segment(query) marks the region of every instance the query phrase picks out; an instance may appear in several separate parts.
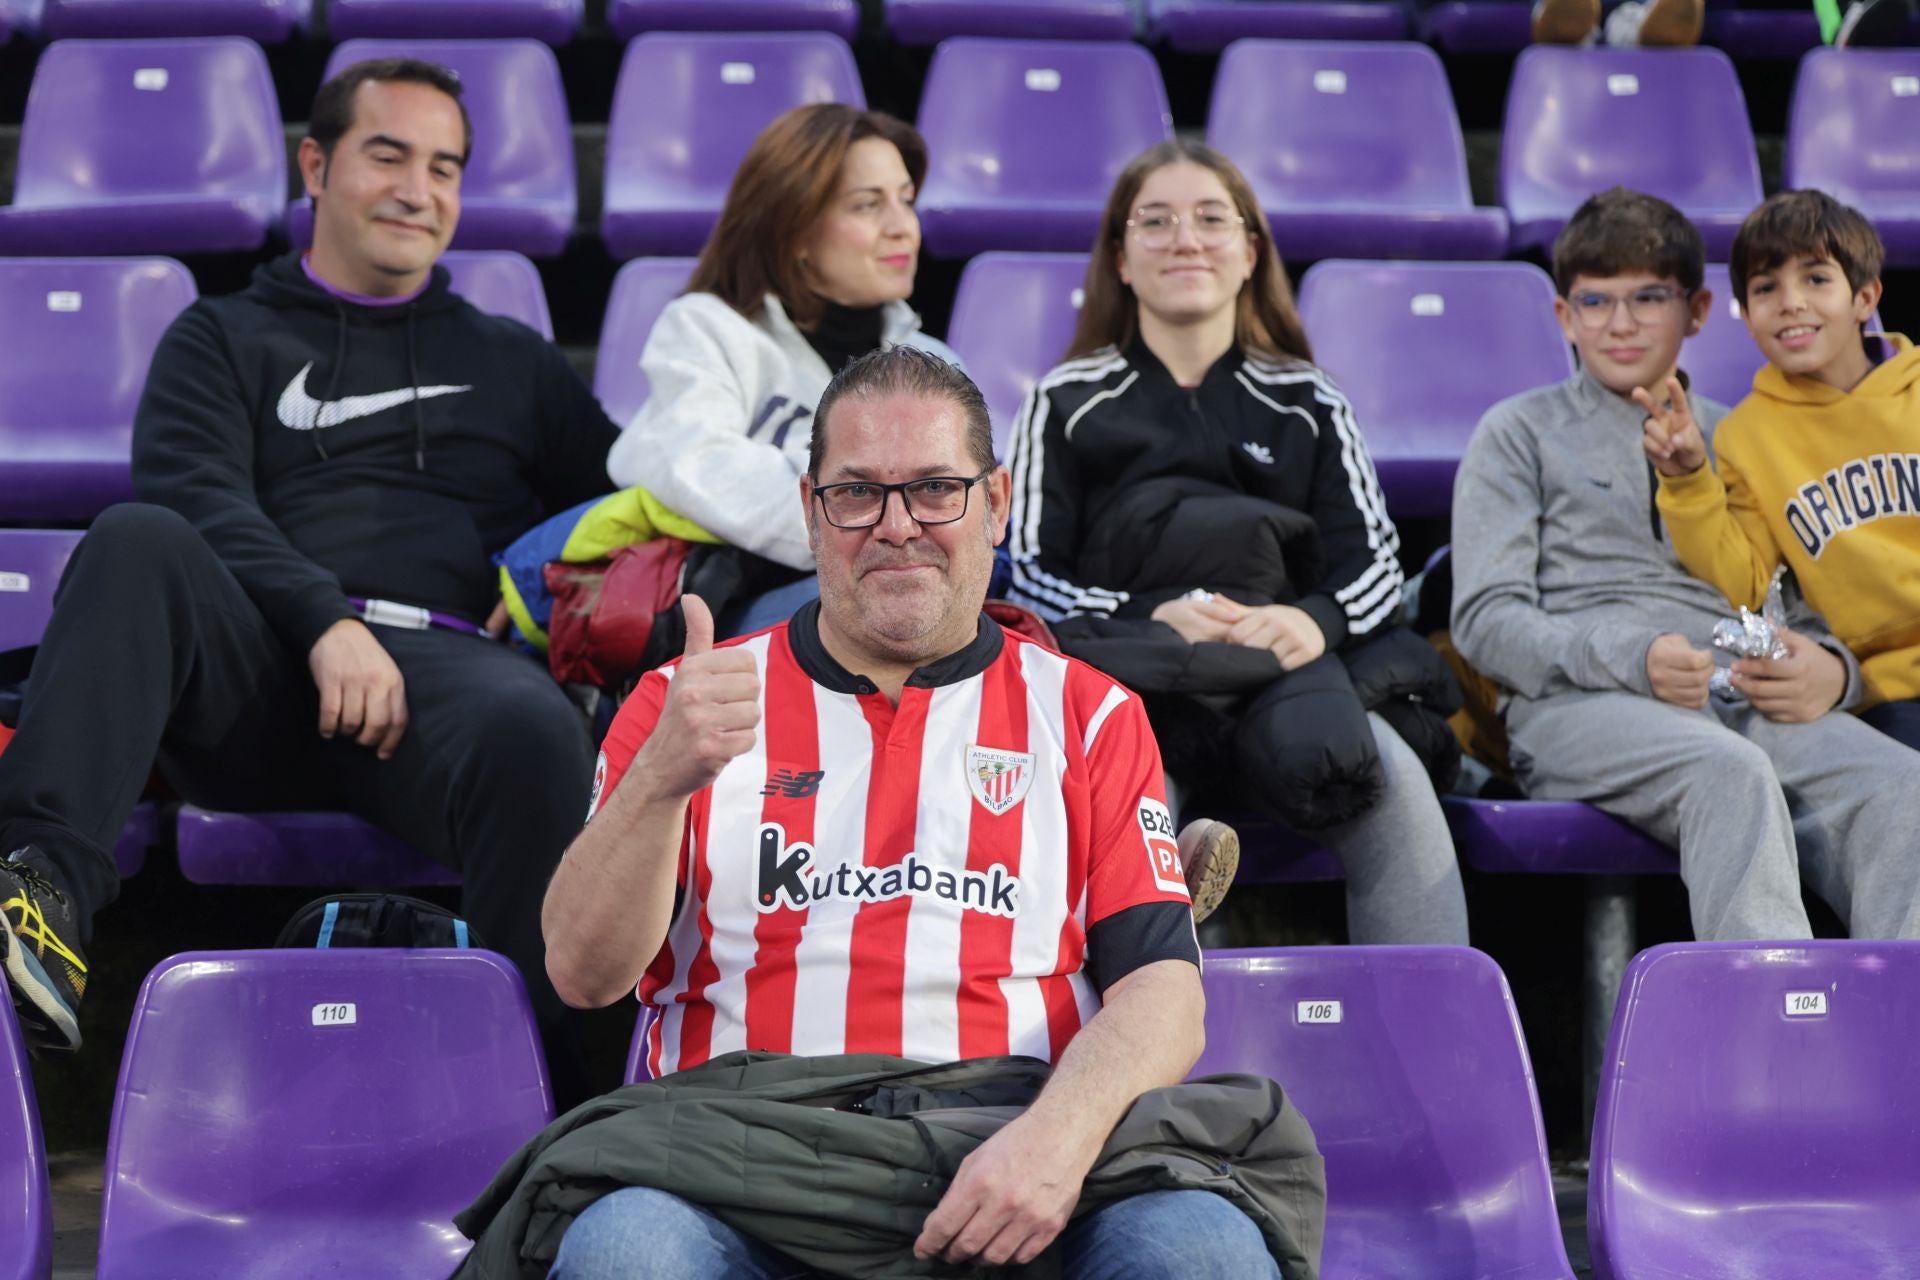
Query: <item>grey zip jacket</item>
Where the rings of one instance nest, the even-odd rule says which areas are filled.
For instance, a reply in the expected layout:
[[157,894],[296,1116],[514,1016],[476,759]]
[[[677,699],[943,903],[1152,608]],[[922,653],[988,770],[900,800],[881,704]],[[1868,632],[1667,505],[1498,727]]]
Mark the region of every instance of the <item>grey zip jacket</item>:
[[[1511,397],[1490,409],[1476,428],[1456,477],[1452,519],[1452,640],[1469,663],[1514,696],[1536,700],[1571,691],[1623,690],[1651,696],[1645,657],[1655,638],[1677,632],[1697,646],[1708,646],[1716,622],[1737,612],[1715,587],[1687,573],[1673,549],[1655,504],[1658,482],[1642,447],[1644,412],[1581,371],[1564,381]],[[1833,641],[1822,621],[1789,592],[1789,622],[1843,658],[1849,670],[1845,709],[1859,701],[1858,663]],[[1688,403],[1711,452],[1711,432],[1728,411],[1716,402],[1689,392]]]
[[[454,1225],[477,1242],[454,1280],[535,1280],[546,1275],[569,1225],[597,1199],[623,1187],[647,1186],[677,1194],[815,1271],[842,1277],[1058,1277],[1062,1268],[1057,1244],[1025,1267],[987,1270],[914,1257],[911,1247],[968,1153],[1022,1112],[1043,1087],[1050,1067],[1031,1057],[992,1057],[935,1066],[873,1053],[806,1058],[743,1050],[659,1080],[618,1089],[563,1116],[514,1155]],[[1074,1217],[1135,1194],[1161,1189],[1202,1189],[1227,1197],[1257,1224],[1285,1280],[1315,1280],[1322,1245],[1326,1191],[1324,1165],[1307,1122],[1273,1081],[1249,1075],[1216,1075],[1142,1094],[1111,1134],[1083,1187]]]

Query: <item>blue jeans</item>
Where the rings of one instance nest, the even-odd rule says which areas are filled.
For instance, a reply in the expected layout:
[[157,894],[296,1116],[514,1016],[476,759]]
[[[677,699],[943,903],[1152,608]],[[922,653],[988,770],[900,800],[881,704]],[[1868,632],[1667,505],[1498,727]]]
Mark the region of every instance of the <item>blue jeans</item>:
[[[549,1280],[809,1280],[818,1275],[675,1195],[647,1188],[627,1188],[600,1199],[576,1220],[564,1238]],[[1149,1192],[1108,1206],[1069,1225],[1061,1237],[1067,1280],[1279,1280],[1279,1271],[1253,1221],[1225,1199],[1203,1190]]]

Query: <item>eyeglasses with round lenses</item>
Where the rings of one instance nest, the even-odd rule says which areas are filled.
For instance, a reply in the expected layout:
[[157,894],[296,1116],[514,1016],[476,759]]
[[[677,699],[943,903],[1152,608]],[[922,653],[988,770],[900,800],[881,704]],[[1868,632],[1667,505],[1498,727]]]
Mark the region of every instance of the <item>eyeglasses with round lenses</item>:
[[1650,326],[1670,318],[1673,304],[1690,296],[1690,291],[1659,285],[1639,289],[1623,298],[1596,291],[1581,291],[1569,296],[1569,303],[1582,327],[1591,330],[1601,329],[1609,323],[1620,305],[1624,304],[1634,323]]
[[1245,225],[1246,219],[1230,206],[1219,202],[1202,203],[1184,217],[1165,205],[1143,206],[1125,225],[1135,232],[1141,245],[1150,250],[1166,249],[1175,241],[1178,226],[1185,223],[1201,246],[1208,249],[1219,249],[1229,244]]
[[888,495],[899,493],[909,518],[922,525],[948,524],[965,517],[970,489],[991,474],[991,468],[972,477],[934,476],[893,484],[859,481],[816,486],[813,491],[829,523],[844,530],[874,527],[883,521]]

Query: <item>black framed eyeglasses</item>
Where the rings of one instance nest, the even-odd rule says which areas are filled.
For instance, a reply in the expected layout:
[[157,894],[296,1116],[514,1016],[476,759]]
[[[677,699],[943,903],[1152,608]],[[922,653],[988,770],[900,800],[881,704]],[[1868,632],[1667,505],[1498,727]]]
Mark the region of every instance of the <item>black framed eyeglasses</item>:
[[951,523],[965,516],[971,488],[991,474],[991,468],[972,477],[932,476],[894,484],[859,481],[817,486],[812,491],[829,523],[841,529],[860,529],[876,526],[884,519],[887,497],[899,493],[909,518],[922,525]]

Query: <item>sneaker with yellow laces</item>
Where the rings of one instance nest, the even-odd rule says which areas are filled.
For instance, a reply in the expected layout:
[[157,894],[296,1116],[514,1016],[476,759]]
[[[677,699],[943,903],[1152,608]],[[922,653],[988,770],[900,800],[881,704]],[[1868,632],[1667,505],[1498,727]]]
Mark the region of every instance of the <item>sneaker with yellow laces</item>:
[[52,877],[50,866],[40,851],[28,845],[0,861],[0,958],[22,1030],[29,1047],[42,1052],[72,1052],[81,1046],[76,1009],[85,991],[88,969],[80,946],[74,902]]

